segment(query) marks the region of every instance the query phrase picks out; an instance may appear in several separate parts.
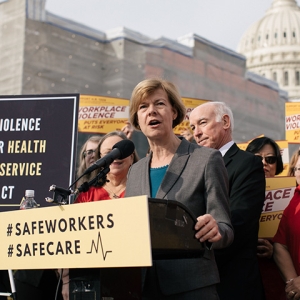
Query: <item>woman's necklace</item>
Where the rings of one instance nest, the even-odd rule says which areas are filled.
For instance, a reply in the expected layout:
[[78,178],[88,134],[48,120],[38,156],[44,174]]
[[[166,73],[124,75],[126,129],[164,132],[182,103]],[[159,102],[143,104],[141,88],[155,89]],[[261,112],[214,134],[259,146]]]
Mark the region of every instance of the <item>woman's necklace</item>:
[[108,191],[112,196],[115,200],[116,199],[121,198],[117,195],[119,194],[125,190],[125,187],[122,186],[121,189],[119,189],[116,193],[109,189],[107,184],[103,187],[108,190]]

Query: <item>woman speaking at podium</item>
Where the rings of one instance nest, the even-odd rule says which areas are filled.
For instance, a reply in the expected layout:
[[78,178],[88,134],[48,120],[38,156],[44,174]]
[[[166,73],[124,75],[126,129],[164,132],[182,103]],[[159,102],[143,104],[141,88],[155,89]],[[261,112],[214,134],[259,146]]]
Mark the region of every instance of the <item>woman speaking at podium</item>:
[[[148,140],[151,151],[148,156],[133,165],[129,171],[126,189],[126,197],[141,195],[147,195],[153,198],[176,200],[184,204],[198,217],[195,227],[195,237],[202,242],[208,241],[213,244],[212,248],[222,248],[230,245],[233,239],[233,231],[229,216],[228,197],[228,181],[227,174],[222,157],[219,151],[191,143],[184,139],[180,139],[173,133],[173,128],[182,122],[186,115],[186,111],[176,87],[170,82],[159,79],[148,79],[139,83],[132,92],[130,108],[130,121],[133,126],[144,133]],[[143,299],[208,299],[213,300],[218,298],[215,285],[220,281],[214,257],[213,250],[207,247],[202,258],[169,259],[153,261],[153,267],[147,268],[143,290]]]

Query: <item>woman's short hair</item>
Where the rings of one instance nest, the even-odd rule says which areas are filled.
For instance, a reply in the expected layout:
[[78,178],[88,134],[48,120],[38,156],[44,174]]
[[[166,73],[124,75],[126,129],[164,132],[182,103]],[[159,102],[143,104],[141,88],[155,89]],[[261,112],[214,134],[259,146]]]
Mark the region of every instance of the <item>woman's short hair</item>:
[[130,103],[130,116],[129,118],[131,123],[136,129],[140,130],[137,117],[138,108],[141,102],[153,94],[156,90],[161,89],[165,91],[168,97],[170,103],[177,113],[177,116],[172,125],[173,129],[175,127],[183,121],[186,115],[186,109],[183,103],[179,92],[174,84],[168,81],[162,79],[156,78],[148,79],[144,80],[137,84],[132,93]]
[[288,176],[295,176],[295,174],[294,169],[300,156],[300,149],[299,149],[295,151],[292,156],[290,160],[288,174]]
[[260,137],[252,140],[248,145],[246,149],[247,152],[250,152],[254,154],[259,152],[265,145],[270,145],[273,149],[275,153],[276,159],[276,170],[275,175],[276,175],[280,174],[283,170],[283,164],[282,157],[279,146],[278,145],[274,140],[268,137]]

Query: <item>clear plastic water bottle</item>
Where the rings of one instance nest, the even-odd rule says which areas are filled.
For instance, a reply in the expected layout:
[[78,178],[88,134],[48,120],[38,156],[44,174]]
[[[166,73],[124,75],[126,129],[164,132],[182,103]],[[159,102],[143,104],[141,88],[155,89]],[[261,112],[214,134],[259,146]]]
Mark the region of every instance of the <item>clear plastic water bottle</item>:
[[35,193],[34,190],[26,190],[25,192],[25,196],[22,200],[21,205],[20,203],[20,208],[21,210],[26,209],[37,208],[38,206],[34,198]]

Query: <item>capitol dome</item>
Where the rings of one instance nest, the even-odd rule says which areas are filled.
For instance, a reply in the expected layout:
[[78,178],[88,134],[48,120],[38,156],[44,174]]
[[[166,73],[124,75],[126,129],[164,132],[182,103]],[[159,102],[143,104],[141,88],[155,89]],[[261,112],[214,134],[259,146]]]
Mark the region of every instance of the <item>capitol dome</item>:
[[237,51],[247,57],[247,68],[251,71],[272,80],[276,81],[282,89],[288,91],[290,101],[296,101],[300,100],[300,9],[295,0],[273,0],[271,7],[266,12],[264,17],[252,25],[243,35],[239,43]]

